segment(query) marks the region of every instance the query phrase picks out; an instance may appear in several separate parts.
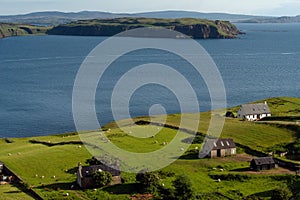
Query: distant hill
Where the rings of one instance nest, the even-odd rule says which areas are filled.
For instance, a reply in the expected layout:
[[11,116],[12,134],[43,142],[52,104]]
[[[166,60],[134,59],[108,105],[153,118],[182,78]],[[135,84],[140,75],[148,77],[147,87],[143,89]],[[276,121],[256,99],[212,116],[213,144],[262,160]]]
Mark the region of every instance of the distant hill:
[[21,15],[0,16],[0,22],[11,23],[19,23],[30,24],[35,25],[50,26],[68,23],[79,20],[96,19],[100,18],[105,19],[111,18],[128,17],[133,16],[135,15],[127,14],[115,14],[106,12],[102,12],[84,11],[75,13],[75,12],[66,13],[62,12],[57,12],[53,11],[55,12],[38,12]]
[[151,12],[131,14],[121,13],[115,13],[92,11],[83,11],[78,13],[73,12],[69,13],[59,12],[39,12],[21,15],[0,16],[0,22],[13,23],[21,23],[37,25],[49,26],[62,24],[69,23],[73,21],[81,20],[98,19],[108,19],[124,17],[136,17],[159,18],[198,18],[214,20],[224,20],[234,22],[259,18],[261,18],[260,16],[242,15],[231,14],[221,13],[205,13],[185,11],[167,11]]
[[153,12],[139,13],[135,14],[141,17],[160,18],[197,18],[213,20],[224,20],[233,22],[250,19],[260,18],[263,16],[243,15],[237,14],[217,13],[206,13],[187,11],[156,11],[158,12]]
[[267,18],[259,18],[244,20],[240,20],[240,22],[245,23],[300,23],[300,15],[294,17],[286,16],[281,17]]
[[143,37],[167,37],[176,38],[189,37],[197,39],[206,39],[210,38],[215,39],[231,38],[235,38],[240,32],[234,25],[227,21],[199,19],[191,18],[171,19],[149,18],[129,18],[101,19],[85,20],[77,21],[72,23],[64,24],[55,27],[47,32],[47,34],[54,35],[96,36],[112,36],[127,30],[138,28],[149,27],[160,27],[176,31],[183,34],[179,34],[171,32],[166,35],[162,35],[158,30],[157,35],[147,35],[147,33],[143,33]]

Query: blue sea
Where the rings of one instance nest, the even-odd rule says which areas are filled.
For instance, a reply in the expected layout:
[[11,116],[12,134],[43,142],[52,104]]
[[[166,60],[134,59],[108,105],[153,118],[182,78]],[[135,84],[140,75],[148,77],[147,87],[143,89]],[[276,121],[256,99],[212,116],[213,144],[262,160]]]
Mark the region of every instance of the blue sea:
[[[0,137],[23,137],[54,134],[75,131],[72,110],[72,91],[76,75],[82,63],[91,50],[95,48],[98,44],[106,39],[105,37],[46,36],[28,36],[26,37],[13,37],[0,40]],[[300,97],[300,24],[236,24],[240,30],[247,34],[240,35],[238,39],[218,40],[197,40],[213,58],[224,80],[227,97],[227,106],[230,107],[257,100],[279,96],[287,96]],[[109,71],[104,85],[98,88],[96,96],[96,109],[98,118],[101,125],[114,120],[110,107],[112,91],[114,85],[125,69],[147,62],[156,62],[172,66],[183,66],[187,64],[177,59],[173,55],[161,53],[156,51],[146,50],[120,58]],[[148,85],[136,91],[130,100],[130,113],[132,117],[148,115],[150,107],[155,104],[160,104],[164,106],[167,113],[180,113],[179,103],[174,94],[166,88],[155,85]],[[211,109],[209,94],[204,83],[198,83],[195,79],[193,71],[184,71],[185,76],[190,80],[198,96],[201,111],[206,111]],[[148,76],[158,76],[155,71]]]

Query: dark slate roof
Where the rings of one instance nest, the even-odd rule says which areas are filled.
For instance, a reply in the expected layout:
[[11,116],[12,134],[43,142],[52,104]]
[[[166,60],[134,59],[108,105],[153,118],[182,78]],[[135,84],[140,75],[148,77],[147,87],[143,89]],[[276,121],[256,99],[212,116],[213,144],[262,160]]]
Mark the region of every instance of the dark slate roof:
[[209,148],[210,147],[212,147],[212,150],[225,149],[237,148],[236,147],[236,146],[233,140],[234,139],[228,138],[230,139],[208,139],[205,144],[205,146]]
[[246,104],[242,105],[240,109],[242,109],[244,113],[244,114],[249,115],[253,115],[266,114],[270,114],[271,112],[268,105],[265,103],[259,103],[255,104]]
[[263,157],[259,158],[256,158],[251,161],[253,162],[257,165],[262,165],[275,164],[275,162],[273,158],[271,157]]
[[120,176],[120,169],[117,167],[113,167],[115,168],[105,165],[93,165],[89,166],[86,166],[82,167],[82,176],[84,177],[88,177],[94,175],[92,174],[98,171],[105,171],[111,173],[112,176]]

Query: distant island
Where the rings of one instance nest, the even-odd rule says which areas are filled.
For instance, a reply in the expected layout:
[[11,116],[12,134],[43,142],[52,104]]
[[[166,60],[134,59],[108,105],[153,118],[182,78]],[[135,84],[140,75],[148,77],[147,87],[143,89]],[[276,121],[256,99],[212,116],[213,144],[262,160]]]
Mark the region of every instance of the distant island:
[[237,22],[242,20],[246,20],[258,18],[266,18],[263,16],[243,15],[239,14],[215,13],[208,13],[185,11],[169,10],[167,11],[161,11],[138,13],[115,13],[96,11],[67,12],[48,11],[44,12],[37,12],[26,14],[14,15],[0,16],[0,22],[9,23],[14,23],[27,24],[47,26],[54,26],[68,23],[79,20],[102,19],[109,19],[127,17],[138,18],[136,17],[155,18],[173,19],[178,18],[193,18],[213,20],[221,20],[233,22]]
[[[101,19],[85,20],[81,20],[74,22],[57,26],[47,31],[47,34],[52,35],[63,35],[86,36],[112,36],[127,30],[138,28],[152,27],[165,28],[183,33],[187,36],[196,39],[215,39],[236,38],[237,35],[241,33],[236,26],[227,21],[197,19],[193,18],[171,19],[147,18],[116,18],[114,19]],[[182,35],[178,35],[178,37],[182,37]]]

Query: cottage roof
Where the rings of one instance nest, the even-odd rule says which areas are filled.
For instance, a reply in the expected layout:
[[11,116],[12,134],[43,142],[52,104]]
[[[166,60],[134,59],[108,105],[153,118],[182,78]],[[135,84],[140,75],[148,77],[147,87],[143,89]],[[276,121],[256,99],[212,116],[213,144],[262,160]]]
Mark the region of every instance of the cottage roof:
[[245,115],[253,115],[266,114],[270,114],[271,112],[268,105],[266,104],[268,103],[258,103],[256,104],[246,104],[242,105],[240,109],[242,110]]
[[262,165],[275,164],[275,162],[273,158],[271,157],[259,157],[261,158],[256,158],[251,161],[253,162],[257,165]]
[[209,147],[213,149],[211,150],[226,149],[236,148],[236,146],[233,140],[234,139],[228,138],[230,139],[217,139],[219,140],[213,139],[208,139],[205,144],[206,147]]
[[83,177],[87,177],[92,176],[95,172],[100,171],[105,171],[111,173],[112,176],[120,176],[120,171],[119,167],[115,166],[114,167],[105,165],[92,165],[90,166],[86,166],[82,167],[82,175]]

